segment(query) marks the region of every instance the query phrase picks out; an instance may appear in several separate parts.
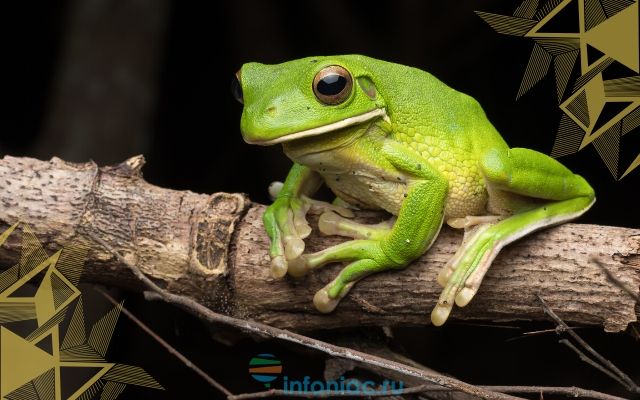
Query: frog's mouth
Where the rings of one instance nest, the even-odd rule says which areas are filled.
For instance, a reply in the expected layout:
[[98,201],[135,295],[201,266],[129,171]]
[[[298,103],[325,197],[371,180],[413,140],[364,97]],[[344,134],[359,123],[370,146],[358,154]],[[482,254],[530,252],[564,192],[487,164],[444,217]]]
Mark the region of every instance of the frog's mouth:
[[371,111],[355,116],[344,119],[336,122],[321,126],[287,134],[277,138],[265,141],[260,141],[250,142],[248,143],[262,145],[266,146],[295,140],[308,137],[315,136],[329,132],[335,131],[343,128],[363,123],[380,117],[389,123],[389,119],[384,108],[378,108]]

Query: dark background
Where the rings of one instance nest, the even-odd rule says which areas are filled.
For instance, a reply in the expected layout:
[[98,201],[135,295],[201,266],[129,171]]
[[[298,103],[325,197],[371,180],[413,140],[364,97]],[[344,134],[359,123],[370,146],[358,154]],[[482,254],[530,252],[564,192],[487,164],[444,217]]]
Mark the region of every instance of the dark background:
[[[511,15],[520,2],[491,0],[370,2],[364,1],[264,1],[208,2],[157,0],[57,0],[45,2],[20,2],[3,11],[3,65],[9,69],[3,75],[4,108],[0,131],[0,154],[48,159],[54,156],[77,162],[95,160],[99,165],[118,163],[135,154],[145,154],[144,177],[159,186],[209,193],[217,191],[244,192],[257,202],[268,203],[267,186],[273,180],[282,180],[291,164],[278,146],[266,148],[244,144],[238,130],[242,107],[230,95],[229,84],[234,73],[245,61],[276,63],[304,56],[357,53],[425,69],[453,87],[474,96],[483,106],[488,116],[512,147],[527,147],[550,154],[560,117],[552,73],[519,100],[514,100],[534,43],[527,39],[497,34],[473,12],[479,10]],[[517,324],[502,329],[449,322],[444,328],[407,328],[397,330],[391,345],[430,367],[476,384],[576,385],[628,395],[610,380],[582,363],[563,346],[558,345],[554,333],[523,338],[523,331],[552,328],[552,324]],[[260,390],[261,386],[249,377],[246,364],[255,353],[275,353],[283,362],[285,375],[322,379],[323,357],[272,341],[257,342],[232,331],[225,333],[236,342],[228,347],[210,338],[217,329],[163,304],[145,302],[136,294],[120,293],[127,298],[125,305],[188,357],[235,392]],[[218,394],[122,316],[107,360],[142,366],[168,389],[164,393],[127,387],[122,398],[181,398],[186,393],[214,399]],[[595,189],[599,200],[579,222],[634,227],[640,226],[636,189],[640,181],[640,168],[619,182],[614,179],[592,145],[582,151],[559,159],[575,172],[584,176]],[[584,335],[622,368],[640,378],[638,342],[623,334],[607,335],[595,329],[583,329]],[[640,148],[640,134],[634,131],[624,137],[621,170],[625,170]],[[369,328],[366,333],[349,331],[343,334],[379,336]],[[105,301],[95,294],[95,303]]]

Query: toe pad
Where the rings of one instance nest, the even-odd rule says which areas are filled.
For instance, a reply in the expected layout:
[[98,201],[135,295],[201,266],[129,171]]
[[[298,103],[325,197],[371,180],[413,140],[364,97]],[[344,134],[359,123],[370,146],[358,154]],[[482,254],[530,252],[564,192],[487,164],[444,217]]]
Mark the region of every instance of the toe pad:
[[326,287],[321,289],[314,295],[313,302],[316,309],[322,313],[329,313],[333,311],[336,307],[340,300],[340,298],[336,298],[334,299],[330,297],[328,293],[328,289]]
[[271,262],[271,273],[274,278],[282,278],[287,272],[287,263],[284,257],[282,256],[278,256],[274,258],[273,258]]

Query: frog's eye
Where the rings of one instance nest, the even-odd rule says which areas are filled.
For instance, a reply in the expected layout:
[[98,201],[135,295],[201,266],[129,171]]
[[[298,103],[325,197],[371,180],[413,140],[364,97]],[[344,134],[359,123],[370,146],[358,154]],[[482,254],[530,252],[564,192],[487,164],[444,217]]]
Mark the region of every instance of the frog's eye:
[[313,82],[313,92],[320,102],[329,105],[335,105],[344,102],[350,95],[352,88],[352,78],[349,72],[341,66],[334,65],[326,67],[317,73]]

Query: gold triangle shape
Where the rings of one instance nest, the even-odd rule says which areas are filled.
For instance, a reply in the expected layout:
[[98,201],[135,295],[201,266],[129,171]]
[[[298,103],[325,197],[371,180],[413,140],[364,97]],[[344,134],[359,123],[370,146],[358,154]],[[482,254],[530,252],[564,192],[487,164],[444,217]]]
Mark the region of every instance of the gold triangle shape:
[[54,366],[55,362],[54,357],[36,346],[30,342],[17,335],[4,327],[0,327],[0,399],[4,396],[28,382],[39,376]]
[[585,42],[636,72],[640,73],[639,25],[638,20],[638,3],[636,3],[596,26],[584,34]]
[[[594,132],[587,132],[583,138],[580,148],[581,149],[585,147],[600,136],[612,126],[621,120],[632,111],[636,108],[640,106],[640,100],[631,103],[612,118],[606,123],[599,128]],[[620,98],[620,101],[629,101],[629,98]]]
[[[573,1],[577,1],[579,0],[564,0],[550,12],[546,15],[532,28],[524,35],[525,37],[540,38],[580,38],[580,32],[574,33],[568,33],[540,32],[540,28],[541,29],[562,10]],[[583,1],[579,1],[579,8],[583,6]]]
[[640,165],[640,153],[639,153],[635,160],[634,160],[620,178],[621,179],[623,178],[631,172]]
[[62,362],[59,367],[72,368],[99,368],[99,370],[77,389],[68,397],[69,400],[73,400],[77,399],[95,383],[103,377],[116,363],[97,363],[87,362],[83,363],[69,362]]
[[[48,353],[49,354],[55,353],[54,344],[53,334],[50,330],[49,332],[45,334],[36,341],[32,342],[35,345],[42,350]],[[41,345],[44,341],[48,341],[49,347],[51,347],[51,352],[50,352],[46,350],[41,347],[45,344]]]

